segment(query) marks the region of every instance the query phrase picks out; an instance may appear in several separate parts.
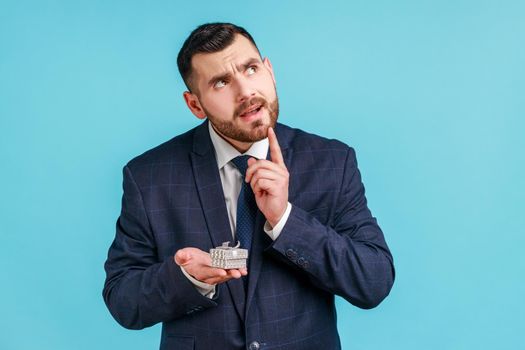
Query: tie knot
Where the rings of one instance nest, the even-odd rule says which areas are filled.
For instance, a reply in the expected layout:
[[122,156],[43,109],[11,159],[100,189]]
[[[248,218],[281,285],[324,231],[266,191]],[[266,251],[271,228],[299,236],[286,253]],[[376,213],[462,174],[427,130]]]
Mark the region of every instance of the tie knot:
[[247,162],[250,157],[251,159],[251,156],[247,155],[242,155],[240,156],[235,157],[237,158],[232,159],[233,164],[235,165],[240,172],[243,177],[245,177],[248,166]]

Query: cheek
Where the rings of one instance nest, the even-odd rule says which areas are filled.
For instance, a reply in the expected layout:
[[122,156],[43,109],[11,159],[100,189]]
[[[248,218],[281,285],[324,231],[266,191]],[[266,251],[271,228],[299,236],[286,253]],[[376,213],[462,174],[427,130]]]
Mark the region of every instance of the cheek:
[[264,95],[267,99],[274,100],[276,96],[276,92],[274,83],[272,78],[269,74],[268,76],[265,76],[264,81],[263,79],[262,83],[264,87]]
[[230,102],[228,102],[227,96],[214,96],[214,98],[210,98],[204,101],[204,106],[209,112],[215,116],[220,117],[228,116],[233,113],[233,108]]

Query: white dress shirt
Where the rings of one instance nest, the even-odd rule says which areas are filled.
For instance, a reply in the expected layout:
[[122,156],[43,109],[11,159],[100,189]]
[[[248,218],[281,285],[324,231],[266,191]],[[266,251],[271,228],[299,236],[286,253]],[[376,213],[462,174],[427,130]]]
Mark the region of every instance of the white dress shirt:
[[[235,241],[236,223],[237,203],[242,184],[244,180],[240,172],[231,161],[233,159],[242,154],[220,136],[219,136],[210,123],[208,123],[210,136],[214,147],[227,210],[232,233],[233,242]],[[264,229],[265,233],[273,240],[277,239],[281,232],[289,216],[292,204],[288,203],[286,210],[279,222],[272,228],[268,221],[265,222]],[[256,142],[243,154],[252,156],[257,159],[266,159],[269,147],[268,137],[264,139]],[[195,286],[202,295],[212,298],[215,293],[215,286],[198,281],[190,275],[181,267],[184,274]]]

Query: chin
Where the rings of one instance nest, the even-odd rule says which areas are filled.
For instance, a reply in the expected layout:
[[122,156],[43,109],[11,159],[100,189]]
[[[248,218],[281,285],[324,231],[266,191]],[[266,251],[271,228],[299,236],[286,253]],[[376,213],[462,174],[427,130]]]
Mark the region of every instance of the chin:
[[265,121],[261,120],[258,120],[253,122],[252,127],[251,134],[257,135],[256,137],[260,139],[264,139],[267,135],[268,133],[268,129],[270,126],[273,127],[275,126],[275,123],[271,123],[270,119]]
[[254,131],[252,135],[251,134],[252,141],[257,142],[255,141],[259,141],[267,137],[268,133],[268,126],[262,126],[255,130]]
[[277,113],[269,113],[266,111],[262,116],[248,124],[237,121],[222,122],[210,116],[208,116],[213,125],[215,130],[222,136],[236,141],[250,143],[259,141],[267,137],[269,127],[275,127],[277,120]]

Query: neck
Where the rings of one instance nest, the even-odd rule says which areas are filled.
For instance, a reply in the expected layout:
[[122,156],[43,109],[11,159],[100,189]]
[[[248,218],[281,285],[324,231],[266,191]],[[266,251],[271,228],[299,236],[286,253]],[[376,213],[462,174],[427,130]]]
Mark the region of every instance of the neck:
[[238,151],[242,154],[244,154],[253,144],[253,142],[244,142],[236,140],[233,139],[226,136],[216,129],[214,125],[212,123],[212,127],[217,134],[223,139],[236,149]]

